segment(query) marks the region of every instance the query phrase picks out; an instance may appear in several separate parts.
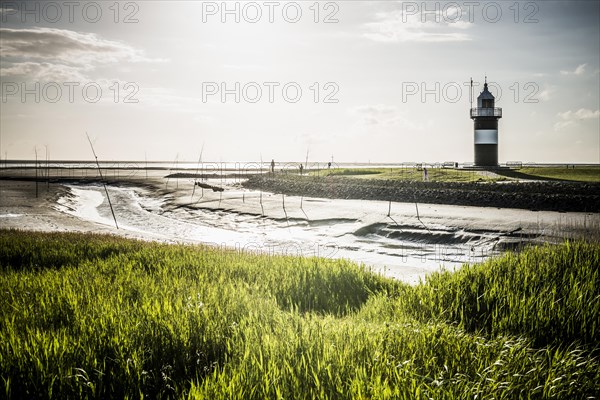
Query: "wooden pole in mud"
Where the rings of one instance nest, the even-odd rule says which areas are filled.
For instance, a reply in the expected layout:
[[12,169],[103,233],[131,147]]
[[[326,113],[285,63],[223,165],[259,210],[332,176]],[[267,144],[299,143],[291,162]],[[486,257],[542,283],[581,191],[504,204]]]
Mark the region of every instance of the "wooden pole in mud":
[[49,191],[49,160],[48,147],[47,145],[45,146],[46,152],[46,173],[47,187],[47,191]]
[[118,225],[114,211],[110,198],[106,185],[104,181],[98,159],[92,144],[91,140],[86,131],[86,135],[90,144],[93,154],[95,158],[101,181],[104,187],[107,198],[111,211],[113,218],[115,223],[116,229],[119,229]]
[[201,194],[197,201],[196,200],[196,204],[200,202],[200,201],[203,197],[203,189],[201,186]]
[[36,198],[38,198],[38,162],[37,151],[37,147],[35,147],[35,174],[36,180],[35,178],[36,186]]
[[285,205],[285,194],[282,194],[282,204],[284,213],[286,217],[286,221],[288,219],[287,210],[286,212]]
[[306,213],[303,209],[303,196],[301,196],[301,200],[300,207],[301,210],[305,216],[307,220],[309,219]]
[[309,148],[307,148],[306,156],[305,161],[305,168],[307,171],[308,174],[308,162],[309,152]]
[[203,144],[200,153],[199,157],[195,174],[194,179],[194,185],[191,197],[191,200],[192,202],[193,198],[195,191],[196,183],[196,179],[198,179],[198,174],[202,160],[202,156],[204,147],[204,142]]
[[415,203],[417,216],[418,221],[424,226],[427,231],[431,233],[429,229],[423,222],[420,218],[417,201],[415,199]]
[[264,209],[262,201],[262,189],[260,192],[260,203],[262,215],[264,218]]
[[389,203],[388,213],[387,217],[391,220],[396,224],[397,227],[398,225],[398,224],[396,220],[392,217],[391,216],[391,199]]
[[[169,176],[172,175],[173,167],[171,167],[170,171],[169,169],[169,174],[166,181],[165,185],[165,189],[167,189],[168,188]],[[174,164],[177,163],[179,155],[177,152],[176,157]]]
[[[262,187],[261,187],[260,191],[260,195],[259,202],[260,200],[261,212],[262,216],[264,217],[264,208],[262,200]],[[260,175],[262,176],[263,171],[262,170],[263,166],[263,162],[262,153],[260,155]]]

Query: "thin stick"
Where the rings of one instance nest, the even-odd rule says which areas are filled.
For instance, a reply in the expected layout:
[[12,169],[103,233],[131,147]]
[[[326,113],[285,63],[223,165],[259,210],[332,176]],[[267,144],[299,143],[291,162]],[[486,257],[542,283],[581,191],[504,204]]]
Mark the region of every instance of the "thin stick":
[[199,198],[198,199],[195,204],[198,204],[203,197],[203,189],[201,186],[201,194]]
[[261,211],[262,211],[261,213],[264,218],[264,209],[262,201],[262,189],[260,192],[260,201]]
[[[172,166],[171,169],[169,171],[169,176],[168,174],[165,186],[165,190],[168,186],[168,183],[170,178],[169,177],[171,174],[172,176],[173,168]],[[174,163],[174,164],[177,163],[179,155],[179,153],[177,153],[176,156]]]
[[306,213],[303,209],[303,196],[301,196],[301,200],[300,207],[301,210],[305,216],[308,221],[308,217]]
[[397,220],[396,222],[391,216],[391,205],[392,201],[390,200],[389,202],[388,213],[387,217],[389,218],[398,226]]
[[305,168],[308,172],[308,162],[309,152],[309,148],[307,148],[306,156],[305,161]]
[[47,188],[47,192],[49,189],[49,160],[48,147],[47,145],[45,146],[46,150],[46,168]]
[[111,211],[113,218],[115,223],[116,229],[119,229],[118,225],[112,204],[110,198],[101,170],[98,160],[98,158],[93,147],[93,145],[89,136],[87,132],[86,131],[86,135],[91,147],[93,154],[95,158],[99,173],[101,181],[104,187],[107,198]]
[[428,227],[424,224],[420,218],[419,214],[418,205],[416,201],[415,202],[416,210],[417,214],[417,218],[419,222],[423,225],[428,232],[431,233],[431,232]]
[[35,148],[35,163],[36,181],[36,198],[38,198],[38,162],[37,149],[37,145]]
[[194,185],[191,197],[191,201],[193,200],[194,192],[195,194],[196,181],[200,166],[200,164],[202,161],[202,155],[204,147],[204,143],[203,143],[199,157],[195,174],[194,179]]
[[[260,199],[261,213],[264,218],[264,208],[262,200],[262,187],[261,185],[260,192]],[[260,153],[260,174],[262,177],[262,168],[263,162],[262,153]]]
[[289,227],[288,215],[285,206],[285,194],[282,193],[282,204],[284,213],[286,218],[286,221],[288,224]]
[[471,79],[470,84],[471,82],[470,89],[470,100],[471,110],[473,107],[473,80],[471,76]]

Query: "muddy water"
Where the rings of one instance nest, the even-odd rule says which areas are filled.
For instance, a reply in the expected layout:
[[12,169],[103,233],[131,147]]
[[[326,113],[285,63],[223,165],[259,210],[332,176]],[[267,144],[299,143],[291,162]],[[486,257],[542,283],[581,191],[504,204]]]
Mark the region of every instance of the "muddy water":
[[[213,182],[227,189],[223,192],[194,188],[192,182],[182,182],[158,190],[136,187],[109,187],[109,192],[121,230],[139,233],[149,238],[174,242],[203,243],[246,251],[258,251],[269,254],[287,254],[351,259],[365,264],[386,275],[409,282],[416,282],[427,273],[443,267],[453,269],[467,262],[477,262],[525,243],[558,239],[562,235],[594,221],[598,224],[598,214],[538,212],[522,210],[350,200],[339,200],[293,197],[249,191],[232,182]],[[69,193],[58,200],[56,209],[82,219],[109,226],[115,224],[102,186],[69,186]]]

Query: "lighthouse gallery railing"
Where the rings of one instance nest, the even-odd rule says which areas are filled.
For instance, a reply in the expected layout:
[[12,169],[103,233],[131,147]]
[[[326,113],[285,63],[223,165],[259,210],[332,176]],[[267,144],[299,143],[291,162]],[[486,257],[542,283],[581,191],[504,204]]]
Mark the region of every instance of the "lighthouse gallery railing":
[[502,108],[471,108],[470,113],[471,118],[478,117],[496,117],[501,118],[502,116]]

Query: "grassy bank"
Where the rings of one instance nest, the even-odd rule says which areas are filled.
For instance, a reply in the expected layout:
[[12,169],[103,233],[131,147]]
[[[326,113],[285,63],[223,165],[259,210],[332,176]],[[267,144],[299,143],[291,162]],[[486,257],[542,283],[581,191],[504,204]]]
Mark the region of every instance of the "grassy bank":
[[449,273],[434,274],[420,285],[410,286],[387,279],[346,261],[247,254],[210,248],[146,243],[107,236],[0,231],[0,369],[2,397],[14,398],[132,398],[147,397],[248,399],[257,398],[399,398],[412,399],[439,398],[582,398],[599,395],[600,368],[596,341],[600,316],[600,245],[573,242],[564,246],[535,248]]
[[[324,177],[320,176],[302,176],[295,174],[255,175],[242,182],[242,186],[249,189],[294,196],[341,199],[379,200],[388,202],[440,204],[483,207],[516,208],[540,211],[555,211],[600,212],[600,183],[587,182],[541,181],[537,180],[525,183],[518,181],[495,182],[489,181],[459,181],[449,176],[447,182],[433,179],[434,173],[430,173],[430,182],[424,182],[417,179],[406,180],[392,179],[362,179],[378,175],[361,173],[355,177],[349,173],[345,175]],[[448,175],[456,171],[447,170]]]
[[550,168],[552,167],[542,168],[528,167],[517,170],[518,173],[523,174],[525,179],[551,179],[571,181],[592,182],[600,182],[600,166],[594,167],[582,167],[578,166],[573,168],[561,167]]
[[[325,177],[329,176],[368,179],[374,179],[411,182],[414,181],[423,181],[424,177],[424,173],[422,169],[412,168],[381,168],[367,169],[358,168],[354,169],[333,169],[316,172],[311,172],[311,175]],[[478,171],[472,170],[464,170],[448,168],[428,168],[428,181],[433,182],[468,182],[501,181],[507,179],[503,177],[491,177]]]
[[[562,167],[527,167],[510,170],[495,170],[493,174],[482,171],[464,169],[442,168],[428,168],[428,181],[433,182],[493,182],[504,181],[508,179],[529,180],[557,180],[583,182],[600,182],[600,166],[564,166]],[[398,181],[422,181],[424,177],[423,169],[411,168],[381,168],[365,169],[357,168],[355,169],[332,169],[310,173],[315,176],[336,176],[365,179],[378,179]]]

